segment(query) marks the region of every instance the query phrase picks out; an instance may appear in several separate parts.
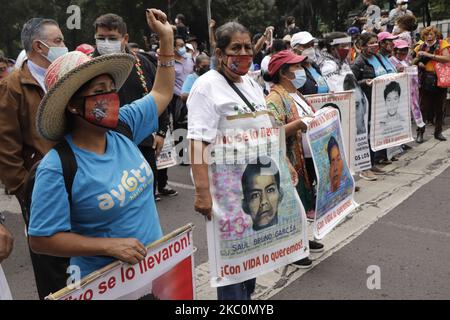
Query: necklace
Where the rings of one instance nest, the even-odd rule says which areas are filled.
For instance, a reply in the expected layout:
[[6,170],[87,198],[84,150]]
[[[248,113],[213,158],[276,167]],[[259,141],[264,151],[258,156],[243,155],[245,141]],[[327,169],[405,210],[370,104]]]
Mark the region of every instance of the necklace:
[[142,69],[142,65],[140,60],[136,53],[135,55],[134,53],[136,60],[135,65],[137,72],[139,78],[144,91],[143,96],[145,96],[149,94],[149,91],[147,87],[147,83],[146,82],[144,73]]

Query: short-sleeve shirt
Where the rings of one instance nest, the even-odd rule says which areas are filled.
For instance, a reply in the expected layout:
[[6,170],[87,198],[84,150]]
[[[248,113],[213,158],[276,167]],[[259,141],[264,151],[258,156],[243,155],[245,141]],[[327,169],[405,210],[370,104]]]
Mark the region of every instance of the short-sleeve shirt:
[[396,73],[397,71],[395,67],[389,59],[389,57],[385,56],[380,54],[380,56],[384,66],[385,66],[387,73]]
[[387,74],[387,72],[385,68],[381,63],[376,56],[371,56],[371,57],[367,59],[368,63],[374,68],[375,74],[376,77]]
[[[153,174],[151,168],[140,152],[137,146],[142,140],[158,129],[158,117],[156,105],[152,95],[147,96],[121,108],[119,118],[129,125],[133,133],[133,141],[119,133],[110,130],[106,135],[107,143],[105,153],[100,155],[80,148],[75,145],[70,134],[65,136],[75,155],[78,167],[73,183],[72,194],[72,206],[70,207],[64,182],[60,158],[54,148],[45,156],[38,167],[32,196],[31,217],[28,233],[32,236],[41,237],[48,237],[61,232],[72,232],[83,236],[97,238],[134,238],[147,245],[162,237],[162,232],[153,196]],[[71,264],[79,266],[83,277],[113,261],[112,257],[94,256],[92,257],[71,257]]]
[[[230,86],[223,76],[215,70],[211,70],[198,79],[193,87],[187,102],[188,112],[188,132],[187,139],[202,141],[208,143],[213,143],[218,132],[217,131],[221,123],[228,116],[240,115],[251,112],[250,108],[244,102]],[[238,88],[257,111],[262,111],[267,109],[263,92],[260,86],[252,79],[248,76],[242,76],[242,83],[235,83]]]
[[192,73],[193,74],[188,75],[182,87],[182,94],[189,94],[194,84],[199,77],[196,72]]
[[184,58],[183,62],[178,62],[180,61],[175,60],[175,82],[174,93],[175,95],[180,96],[182,91],[182,87],[188,75],[192,73],[193,72],[194,64],[191,58]]

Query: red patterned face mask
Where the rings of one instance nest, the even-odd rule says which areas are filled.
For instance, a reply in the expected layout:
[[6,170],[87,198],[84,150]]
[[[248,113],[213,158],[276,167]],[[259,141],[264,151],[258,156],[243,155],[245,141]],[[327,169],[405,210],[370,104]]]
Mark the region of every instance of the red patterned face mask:
[[98,126],[110,129],[115,129],[118,124],[119,116],[120,100],[117,92],[110,92],[84,97],[84,111],[83,118],[90,123]]
[[379,45],[377,44],[371,44],[373,45],[368,45],[368,52],[370,52],[370,53],[375,55],[376,54],[379,52]]
[[253,57],[252,55],[227,55],[227,61],[226,65],[224,62],[225,67],[229,69],[232,72],[240,76],[243,76],[247,74],[250,69],[251,65],[252,65]]
[[349,53],[350,49],[351,48],[338,48],[337,50],[339,57],[341,60],[345,60],[347,57]]

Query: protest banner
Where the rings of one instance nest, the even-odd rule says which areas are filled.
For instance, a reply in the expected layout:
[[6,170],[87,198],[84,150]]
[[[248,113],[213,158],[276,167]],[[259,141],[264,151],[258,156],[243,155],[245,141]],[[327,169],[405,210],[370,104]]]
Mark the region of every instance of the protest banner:
[[256,277],[306,257],[309,253],[305,212],[291,178],[285,156],[284,129],[273,125],[273,118],[270,112],[263,111],[254,113],[229,117],[222,124],[215,142],[210,145],[211,162],[210,169],[210,188],[213,201],[213,219],[207,223],[208,250],[209,251],[211,284],[214,288],[242,282]]
[[157,159],[157,169],[159,170],[169,168],[178,165],[177,155],[172,133],[169,130],[164,141],[164,145]]
[[335,108],[327,107],[316,112],[314,119],[309,122],[307,133],[308,139],[314,162],[318,184],[317,188],[316,207],[316,214],[314,224],[314,237],[317,239],[322,239],[357,206],[354,200],[354,192],[355,184],[345,158],[345,145],[342,135],[341,127],[339,119],[339,112]]
[[410,114],[411,94],[409,77],[407,73],[398,73],[396,74],[389,74],[378,77],[373,80],[372,87],[372,98],[371,131],[371,147],[373,151],[381,150],[401,145],[413,141],[412,134],[412,127],[410,119]]
[[405,71],[408,75],[410,84],[411,94],[410,93],[411,100],[410,104],[411,106],[411,110],[412,114],[417,126],[421,128],[425,126],[420,108],[419,101],[419,85],[418,72],[418,68],[416,65],[405,68]]
[[0,264],[0,300],[12,300],[12,298],[8,283],[5,276],[2,268]]
[[327,94],[310,95],[305,97],[313,107],[317,111],[327,107],[333,107],[339,111],[343,138],[345,141],[345,152],[348,165],[353,173],[364,171],[371,168],[370,154],[367,131],[368,115],[368,103],[366,97],[358,85],[354,90]]
[[193,300],[195,296],[194,270],[192,233],[193,225],[189,224],[177,230],[157,241],[147,246],[147,254],[144,260],[135,265],[130,265],[117,261],[83,278],[78,288],[67,287],[45,298],[49,300],[136,300],[140,299],[147,300]]

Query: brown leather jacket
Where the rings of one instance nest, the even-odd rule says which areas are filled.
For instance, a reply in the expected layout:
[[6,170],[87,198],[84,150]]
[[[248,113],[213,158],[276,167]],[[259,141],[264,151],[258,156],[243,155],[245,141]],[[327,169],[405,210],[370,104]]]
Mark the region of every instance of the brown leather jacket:
[[26,61],[20,70],[16,70],[9,76],[0,82],[0,179],[4,184],[8,192],[20,196],[22,191],[22,188],[29,170],[33,164],[40,160],[56,143],[44,139],[37,134],[36,123],[36,116],[38,107],[44,95],[44,92],[30,72]]

